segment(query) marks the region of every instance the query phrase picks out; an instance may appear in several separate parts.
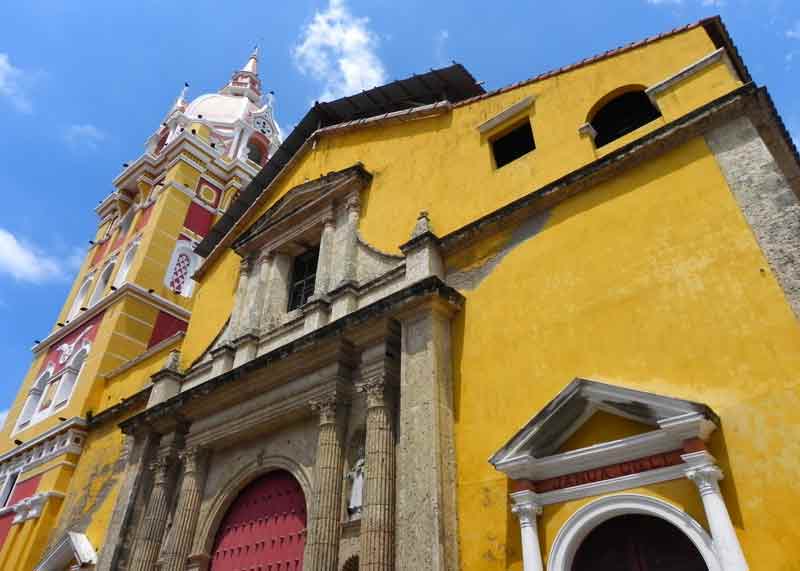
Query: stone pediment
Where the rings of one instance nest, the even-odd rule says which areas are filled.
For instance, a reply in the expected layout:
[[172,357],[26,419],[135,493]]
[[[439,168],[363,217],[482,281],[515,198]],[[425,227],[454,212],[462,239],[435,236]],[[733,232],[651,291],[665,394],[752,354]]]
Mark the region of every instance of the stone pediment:
[[248,228],[233,244],[234,248],[241,252],[260,247],[267,246],[278,237],[285,239],[293,230],[302,228],[305,224],[316,220],[319,216],[332,215],[335,202],[344,199],[355,191],[357,193],[369,183],[371,176],[360,163],[342,170],[333,172],[294,187],[271,207]]
[[[632,461],[656,454],[661,454],[681,449],[686,441],[694,439],[706,440],[719,424],[718,416],[705,404],[630,389],[577,377],[538,413],[488,460],[497,468],[515,479],[538,480],[612,464]],[[598,411],[642,424],[653,429],[630,437],[598,443],[581,449],[559,452],[559,448]]]

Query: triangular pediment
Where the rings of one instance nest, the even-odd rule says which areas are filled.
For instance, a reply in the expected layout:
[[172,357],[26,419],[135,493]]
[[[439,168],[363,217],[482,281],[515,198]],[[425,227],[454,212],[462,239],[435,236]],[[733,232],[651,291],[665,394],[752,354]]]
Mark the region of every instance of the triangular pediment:
[[[566,387],[490,458],[490,462],[498,469],[516,478],[534,478],[551,471],[549,467],[554,465],[563,457],[575,458],[578,449],[586,459],[593,452],[609,446],[631,441],[628,456],[642,452],[661,451],[667,448],[680,448],[684,440],[698,437],[704,440],[719,423],[716,414],[704,404],[580,378],[576,378]],[[603,418],[594,416],[599,413],[620,419],[617,428],[605,429],[604,433],[580,434],[580,429],[594,418],[601,423]],[[622,430],[618,435],[613,430]]]
[[306,220],[326,210],[330,212],[332,206],[336,201],[354,190],[358,191],[368,183],[371,176],[360,163],[342,170],[333,172],[294,187],[278,200],[245,231],[234,243],[234,249],[250,248],[256,241],[259,245],[271,241],[273,235],[283,235],[288,228],[295,228]]

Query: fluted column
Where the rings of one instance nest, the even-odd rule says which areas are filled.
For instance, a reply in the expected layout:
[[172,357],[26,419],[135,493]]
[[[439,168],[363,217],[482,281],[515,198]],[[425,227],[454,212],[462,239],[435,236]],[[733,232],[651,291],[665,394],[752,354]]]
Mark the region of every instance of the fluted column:
[[186,561],[191,549],[194,537],[205,478],[206,467],[205,460],[205,451],[197,447],[188,447],[181,455],[183,466],[183,478],[174,518],[174,546],[172,552],[167,555],[164,571],[183,571],[186,567]]
[[170,489],[170,474],[174,461],[174,451],[171,447],[160,451],[156,460],[150,464],[150,468],[153,473],[153,485],[143,519],[138,527],[138,531],[131,557],[130,571],[152,571],[156,563],[163,538],[164,532],[168,517]]
[[346,406],[339,398],[329,397],[312,403],[312,407],[319,416],[319,431],[315,475],[314,500],[309,529],[309,543],[307,553],[307,568],[311,571],[337,571],[339,546],[342,484],[343,480],[343,432],[345,420]]
[[395,434],[391,403],[392,398],[385,374],[381,374],[359,386],[359,390],[366,393],[367,401],[365,457],[365,481],[360,531],[361,541],[360,568],[369,571],[390,571],[394,569],[395,467]]
[[743,553],[718,483],[723,477],[722,471],[715,463],[715,459],[708,452],[696,452],[681,456],[690,466],[685,475],[696,484],[702,501],[716,551],[722,565],[723,571],[747,571],[749,568]]

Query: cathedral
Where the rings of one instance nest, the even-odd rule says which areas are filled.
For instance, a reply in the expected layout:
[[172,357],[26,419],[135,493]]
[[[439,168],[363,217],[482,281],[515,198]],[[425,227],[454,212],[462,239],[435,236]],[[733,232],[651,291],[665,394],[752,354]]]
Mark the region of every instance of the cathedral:
[[489,92],[457,63],[313,106],[283,139],[275,121],[272,99],[262,85],[257,49],[220,91],[189,99],[185,88],[135,159],[113,181],[114,190],[96,208],[98,227],[67,299],[51,330],[32,346],[33,359],[0,435],[0,569],[11,571],[414,571],[748,571],[794,569],[800,559],[800,531],[788,525],[800,507],[797,473],[800,466],[800,157],[765,87],[756,85],[720,18],[709,18]]

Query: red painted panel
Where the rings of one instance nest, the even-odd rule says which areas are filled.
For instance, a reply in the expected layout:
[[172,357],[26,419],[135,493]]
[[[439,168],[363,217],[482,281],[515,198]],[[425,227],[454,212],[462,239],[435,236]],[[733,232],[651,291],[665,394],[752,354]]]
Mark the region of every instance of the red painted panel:
[[[17,482],[10,497],[9,498],[6,505],[11,506],[23,499],[34,495],[41,479],[41,474],[28,479],[22,482]],[[11,512],[0,517],[0,550],[10,531],[15,512]]]
[[69,360],[60,364],[59,359],[63,352],[57,350],[65,345],[71,346],[71,356],[77,353],[80,349],[84,340],[92,342],[96,336],[104,314],[104,310],[91,319],[82,327],[74,331],[50,346],[47,355],[40,368],[39,375],[52,365],[53,369],[53,374],[60,372]]
[[213,218],[214,214],[193,201],[189,206],[184,223],[184,227],[188,228],[199,235],[204,237],[208,232],[213,222]]
[[152,203],[140,211],[135,227],[134,233],[142,229],[147,223],[151,214],[153,209],[154,203]]
[[159,311],[148,345],[149,348],[180,331],[186,331],[188,323],[163,311]]
[[17,482],[9,499],[6,505],[13,505],[24,499],[34,495],[41,479],[41,475],[38,475],[21,482]]
[[286,471],[274,471],[256,480],[244,489],[228,510],[217,533],[213,550],[210,571],[300,571],[303,567],[303,552],[306,536],[306,512],[304,495],[297,481]]
[[95,247],[95,252],[91,264],[93,266],[103,259],[107,251],[110,244],[110,239],[104,242],[100,245]]

